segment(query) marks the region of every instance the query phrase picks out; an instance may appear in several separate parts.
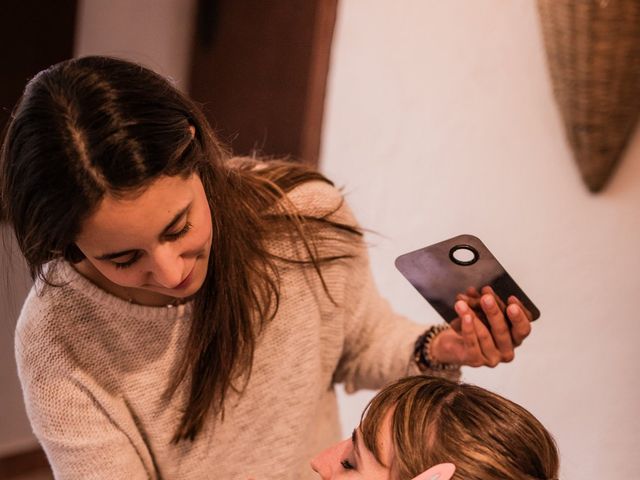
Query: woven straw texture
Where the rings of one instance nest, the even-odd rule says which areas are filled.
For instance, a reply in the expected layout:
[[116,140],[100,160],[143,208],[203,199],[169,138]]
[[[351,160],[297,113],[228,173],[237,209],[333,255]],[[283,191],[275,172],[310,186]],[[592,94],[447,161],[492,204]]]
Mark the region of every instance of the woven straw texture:
[[640,0],[538,0],[538,7],[554,92],[565,126],[569,142],[584,181],[592,192],[600,191],[605,185],[616,166],[633,131],[640,112]]

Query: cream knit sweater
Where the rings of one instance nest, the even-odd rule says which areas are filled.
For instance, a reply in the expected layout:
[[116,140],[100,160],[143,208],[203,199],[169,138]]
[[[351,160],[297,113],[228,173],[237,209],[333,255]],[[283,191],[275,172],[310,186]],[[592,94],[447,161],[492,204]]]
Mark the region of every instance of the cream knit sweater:
[[[365,247],[359,244],[355,258],[326,265],[324,275],[337,306],[330,302],[311,268],[283,268],[281,282],[282,302],[276,317],[259,338],[251,378],[242,396],[232,395],[227,399],[224,421],[210,420],[194,442],[169,443],[177,427],[186,392],[183,388],[170,402],[162,397],[183,349],[189,323],[190,304],[173,308],[133,305],[98,288],[65,262],[59,266],[60,277],[67,283],[61,287],[33,288],[25,303],[16,330],[16,357],[28,414],[34,431],[46,451],[57,479],[297,479],[316,478],[307,463],[312,456],[341,437],[334,385],[343,382],[349,392],[362,388],[375,389],[409,371],[414,340],[425,328],[396,315],[374,287]],[[304,214],[322,214],[335,207],[342,198],[336,189],[320,182],[311,182],[295,189],[289,197]],[[346,205],[331,218],[345,222],[356,223]],[[283,241],[273,248],[290,256],[295,254],[295,247]]]

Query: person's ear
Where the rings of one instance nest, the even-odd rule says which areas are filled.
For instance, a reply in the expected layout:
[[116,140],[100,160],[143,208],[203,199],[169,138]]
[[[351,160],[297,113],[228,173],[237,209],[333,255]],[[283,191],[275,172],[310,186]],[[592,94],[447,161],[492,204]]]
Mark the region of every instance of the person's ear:
[[430,468],[424,472],[413,478],[412,480],[449,480],[453,475],[455,471],[455,466],[450,463],[441,463]]

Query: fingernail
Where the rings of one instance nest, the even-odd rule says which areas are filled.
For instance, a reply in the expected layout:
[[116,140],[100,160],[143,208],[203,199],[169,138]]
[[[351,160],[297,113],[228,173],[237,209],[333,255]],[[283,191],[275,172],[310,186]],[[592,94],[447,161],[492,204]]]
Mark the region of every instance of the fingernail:
[[493,307],[495,304],[494,300],[492,296],[486,296],[482,298],[483,303],[485,307]]
[[468,311],[468,307],[465,301],[457,301],[455,307],[456,305],[456,309],[461,313],[464,313]]
[[517,306],[512,304],[508,308],[508,314],[514,316],[518,314],[519,312],[519,310]]

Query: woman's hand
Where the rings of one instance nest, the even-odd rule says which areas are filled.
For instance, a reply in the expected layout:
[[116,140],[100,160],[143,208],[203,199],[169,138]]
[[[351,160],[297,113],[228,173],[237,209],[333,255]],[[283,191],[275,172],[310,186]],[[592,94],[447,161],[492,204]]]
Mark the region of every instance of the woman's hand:
[[[490,287],[483,287],[481,295],[470,292],[458,297],[455,307],[458,318],[451,323],[452,328],[442,332],[435,337],[430,348],[431,355],[435,361],[476,367],[483,366],[496,367],[499,363],[512,361],[515,356],[514,351],[531,332],[531,314],[515,296],[508,297],[506,306]],[[473,308],[480,308],[487,320],[488,327],[482,322]]]

